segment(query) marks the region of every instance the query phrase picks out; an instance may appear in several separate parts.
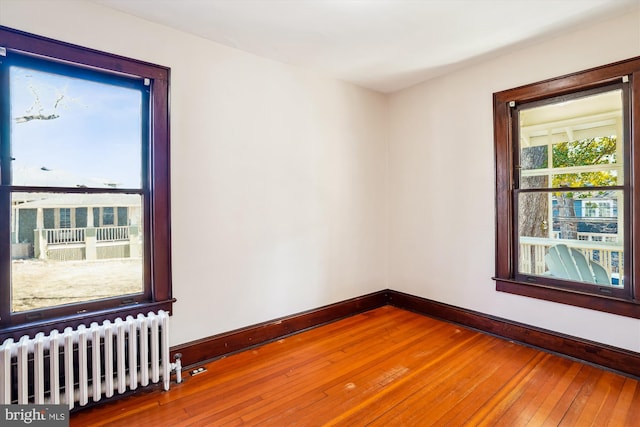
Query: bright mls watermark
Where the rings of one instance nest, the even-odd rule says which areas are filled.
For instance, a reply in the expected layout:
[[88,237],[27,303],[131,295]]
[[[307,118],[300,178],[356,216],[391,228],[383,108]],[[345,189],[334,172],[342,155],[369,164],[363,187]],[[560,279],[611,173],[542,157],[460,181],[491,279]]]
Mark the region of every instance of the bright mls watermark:
[[28,404],[26,405],[0,405],[0,426],[23,426],[27,425],[31,426],[50,427],[69,427],[69,409],[68,405],[42,405]]

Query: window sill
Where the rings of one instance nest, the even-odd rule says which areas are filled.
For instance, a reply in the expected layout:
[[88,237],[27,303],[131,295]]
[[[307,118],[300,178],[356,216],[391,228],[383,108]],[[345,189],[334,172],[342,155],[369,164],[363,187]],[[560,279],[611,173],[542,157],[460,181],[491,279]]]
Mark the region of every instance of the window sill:
[[597,295],[584,293],[576,291],[555,288],[539,284],[527,283],[510,279],[494,278],[496,285],[496,290],[502,292],[560,303],[623,316],[640,319],[640,305],[638,301],[634,300],[625,300],[604,295]]
[[117,317],[123,319],[129,316],[136,316],[141,313],[146,314],[151,311],[156,312],[160,309],[171,313],[172,305],[176,300],[172,299],[163,301],[150,302],[134,304],[120,307],[87,313],[40,320],[29,323],[25,323],[0,329],[0,344],[5,340],[9,338],[16,340],[25,335],[33,337],[39,332],[48,333],[55,329],[61,332],[68,327],[76,328],[83,324],[88,327],[93,322],[101,323],[106,320],[114,321]]

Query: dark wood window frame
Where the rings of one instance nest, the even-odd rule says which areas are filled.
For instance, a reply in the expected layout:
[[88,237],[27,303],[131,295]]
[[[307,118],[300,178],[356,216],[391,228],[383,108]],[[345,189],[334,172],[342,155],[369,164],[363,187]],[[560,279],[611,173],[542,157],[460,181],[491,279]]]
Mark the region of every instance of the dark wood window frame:
[[[493,97],[496,188],[496,257],[495,272],[496,290],[635,318],[640,318],[640,264],[636,256],[640,248],[635,245],[640,238],[640,57],[638,57],[591,69],[495,93]],[[625,270],[629,272],[630,290],[628,297],[600,295],[575,289],[562,288],[542,283],[530,283],[518,278],[516,264],[514,201],[514,151],[512,113],[512,106],[521,103],[527,103],[602,87],[624,80],[628,79],[630,108],[628,134],[631,151],[627,160],[630,191],[626,199],[631,211],[627,215],[630,232],[625,244],[625,252],[629,251],[629,265],[625,264]]]
[[[143,170],[145,175],[143,188],[145,228],[144,279],[145,292],[139,295],[89,302],[73,313],[63,307],[59,310],[48,310],[45,316],[26,317],[13,315],[4,308],[0,314],[0,342],[9,337],[16,339],[25,334],[33,336],[36,332],[75,327],[81,324],[88,325],[92,322],[161,310],[171,311],[173,305],[171,274],[170,201],[169,89],[170,68],[95,50],[47,38],[0,26],[0,47],[6,49],[6,54],[16,53],[120,75],[148,79],[150,90],[150,102],[148,122],[149,143],[145,150],[146,166]],[[10,301],[11,246],[9,219],[0,229],[0,301]],[[10,186],[0,182],[0,201],[5,206],[3,216],[8,213]],[[3,130],[0,137],[9,138],[8,134]]]

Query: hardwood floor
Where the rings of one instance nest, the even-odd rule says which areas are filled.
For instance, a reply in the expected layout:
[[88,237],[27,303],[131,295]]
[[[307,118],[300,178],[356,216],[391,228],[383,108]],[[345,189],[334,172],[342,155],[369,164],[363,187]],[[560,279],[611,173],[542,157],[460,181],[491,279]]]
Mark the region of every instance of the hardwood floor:
[[75,413],[71,418],[71,426],[96,425],[123,426],[225,426],[253,425],[268,426],[468,426],[484,425],[523,426],[637,426],[640,419],[640,386],[637,380],[581,363],[390,306],[386,306],[206,364],[207,372],[193,377],[187,376],[182,384],[172,384],[169,393],[156,389]]

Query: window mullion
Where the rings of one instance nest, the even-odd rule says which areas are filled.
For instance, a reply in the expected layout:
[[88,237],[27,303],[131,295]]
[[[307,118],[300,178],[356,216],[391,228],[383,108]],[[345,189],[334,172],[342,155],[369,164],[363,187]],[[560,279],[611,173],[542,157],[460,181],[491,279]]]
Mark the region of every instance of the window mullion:
[[11,296],[9,284],[11,279],[11,213],[10,176],[11,151],[8,142],[10,134],[9,81],[8,66],[0,60],[0,176],[0,326],[6,324],[10,319],[10,306]]

